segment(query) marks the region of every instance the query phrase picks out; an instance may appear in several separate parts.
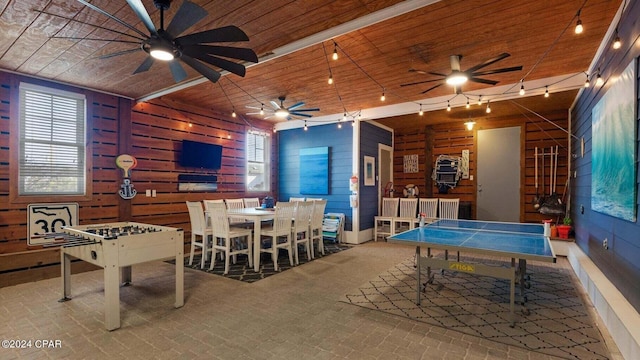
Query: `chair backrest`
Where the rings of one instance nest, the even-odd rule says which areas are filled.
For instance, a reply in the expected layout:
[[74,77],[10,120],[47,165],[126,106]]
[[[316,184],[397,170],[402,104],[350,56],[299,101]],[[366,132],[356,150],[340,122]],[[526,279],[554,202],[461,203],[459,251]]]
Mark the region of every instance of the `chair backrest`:
[[383,198],[382,201],[381,216],[386,217],[395,217],[398,215],[399,199],[400,198]]
[[294,232],[308,231],[311,219],[312,213],[314,209],[314,203],[305,201],[303,202],[296,202],[295,219],[293,224]]
[[454,199],[450,199],[440,198],[439,201],[439,213],[438,217],[442,219],[458,219],[459,198]]
[[320,229],[320,233],[321,231],[323,222],[324,214],[327,202],[326,200],[317,200],[312,202],[314,207],[311,219],[311,230]]
[[314,201],[319,201],[324,199],[320,198],[311,198],[307,197],[305,201],[306,201],[310,202],[309,201],[313,202]]
[[305,198],[303,197],[290,197],[289,199],[289,203],[290,202],[305,201]]
[[208,214],[211,224],[212,232],[214,237],[221,237],[225,238],[228,237],[229,231],[229,220],[227,214],[227,209],[225,203],[211,203],[209,209]]
[[291,232],[293,218],[295,213],[296,203],[294,202],[277,202],[275,207],[275,211],[273,223],[273,229],[276,234],[281,235],[287,234]]
[[225,199],[225,201],[227,209],[240,209],[244,208],[244,203],[243,199]]
[[261,206],[260,201],[258,198],[245,198],[243,199],[244,207],[247,208],[256,208]]
[[191,232],[199,235],[203,235],[206,228],[204,213],[201,202],[197,201],[186,201],[186,206],[187,204],[191,225]]
[[204,208],[205,211],[209,211],[210,204],[215,203],[223,203],[224,205],[224,200],[222,199],[218,199],[216,200],[203,200]]
[[399,203],[399,217],[404,218],[416,218],[417,212],[418,198],[400,198]]
[[438,198],[420,198],[419,201],[419,213],[421,213],[425,214],[426,218],[435,218],[437,217],[438,205]]

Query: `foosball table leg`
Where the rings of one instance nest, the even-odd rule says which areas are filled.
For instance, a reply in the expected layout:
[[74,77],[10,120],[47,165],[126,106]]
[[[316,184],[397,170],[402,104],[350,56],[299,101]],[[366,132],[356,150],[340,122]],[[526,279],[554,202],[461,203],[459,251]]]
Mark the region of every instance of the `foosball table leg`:
[[131,284],[132,280],[132,267],[130,266],[126,266],[121,268],[122,278],[122,282],[123,286],[128,286]]
[[71,263],[69,255],[65,254],[64,251],[61,251],[61,277],[63,292],[63,297],[58,301],[61,302],[71,300]]
[[116,241],[111,241],[104,245],[103,247],[105,263],[104,272],[105,315],[105,326],[107,330],[114,330],[120,328],[120,310],[119,297],[120,275],[120,269],[117,263],[117,255],[118,250]]

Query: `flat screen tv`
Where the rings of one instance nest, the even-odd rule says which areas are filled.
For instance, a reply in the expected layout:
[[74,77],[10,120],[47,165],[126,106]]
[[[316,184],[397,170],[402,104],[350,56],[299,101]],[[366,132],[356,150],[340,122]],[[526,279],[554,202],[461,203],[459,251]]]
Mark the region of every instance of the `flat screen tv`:
[[222,146],[214,144],[205,143],[187,140],[182,140],[182,151],[179,162],[181,166],[206,169],[218,170],[221,168],[222,154]]

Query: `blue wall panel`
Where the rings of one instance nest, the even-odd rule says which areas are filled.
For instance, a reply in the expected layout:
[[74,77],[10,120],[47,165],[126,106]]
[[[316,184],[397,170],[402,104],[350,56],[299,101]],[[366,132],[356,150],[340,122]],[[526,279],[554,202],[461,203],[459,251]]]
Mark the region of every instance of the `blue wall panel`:
[[[279,180],[278,187],[279,201],[287,201],[291,197],[315,197],[328,199],[326,211],[346,214],[345,230],[352,230],[351,210],[349,202],[349,179],[352,174],[352,160],[353,156],[352,145],[353,131],[351,126],[345,126],[340,129],[334,124],[329,125],[310,126],[307,131],[300,129],[284,130],[277,133],[279,145]],[[300,161],[299,154],[301,148],[329,147],[329,195],[310,196],[300,193]]]
[[359,216],[360,230],[369,229],[374,227],[374,218],[378,213],[378,193],[380,190],[380,185],[377,180],[375,186],[363,186],[364,176],[364,156],[373,156],[376,160],[376,173],[379,169],[378,156],[378,145],[381,144],[392,146],[392,133],[387,130],[365,122],[361,122],[360,135],[360,176],[359,183],[360,192],[359,201]]

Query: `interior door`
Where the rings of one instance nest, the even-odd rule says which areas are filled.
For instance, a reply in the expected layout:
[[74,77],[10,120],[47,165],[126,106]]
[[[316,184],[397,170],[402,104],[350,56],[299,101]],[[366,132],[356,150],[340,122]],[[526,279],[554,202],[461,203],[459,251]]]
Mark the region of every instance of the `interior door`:
[[476,213],[479,220],[520,222],[520,175],[521,163],[520,127],[509,127],[496,129],[478,130],[477,135],[478,140],[477,157],[477,206]]

